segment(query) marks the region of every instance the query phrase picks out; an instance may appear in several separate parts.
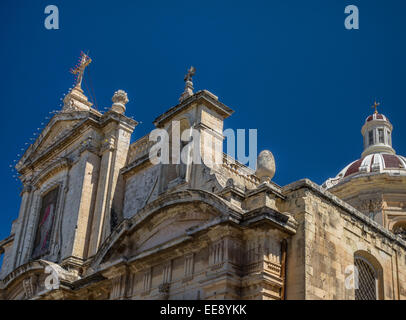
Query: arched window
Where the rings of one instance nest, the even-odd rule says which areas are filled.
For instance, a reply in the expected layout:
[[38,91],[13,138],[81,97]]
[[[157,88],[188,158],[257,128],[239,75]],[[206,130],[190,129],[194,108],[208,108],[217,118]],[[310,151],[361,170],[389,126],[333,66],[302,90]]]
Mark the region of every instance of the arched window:
[[371,130],[368,132],[369,140],[369,145],[373,145],[374,143],[373,130]]
[[383,298],[383,281],[382,277],[383,275],[382,269],[378,261],[373,256],[368,253],[363,251],[360,251],[355,254],[354,259],[354,264],[357,269],[358,281],[358,285],[355,289],[355,300],[377,300]]
[[378,135],[379,143],[383,143],[381,144],[385,143],[384,138],[384,130],[383,128],[379,128],[378,131]]

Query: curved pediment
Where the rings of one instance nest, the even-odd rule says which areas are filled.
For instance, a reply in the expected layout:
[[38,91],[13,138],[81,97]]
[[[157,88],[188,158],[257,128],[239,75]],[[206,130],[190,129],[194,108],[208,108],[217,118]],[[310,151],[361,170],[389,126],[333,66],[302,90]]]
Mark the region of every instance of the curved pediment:
[[133,257],[162,246],[169,243],[176,242],[177,239],[186,238],[188,237],[187,231],[202,225],[218,216],[221,213],[206,204],[190,203],[186,204],[168,207],[160,210],[133,230],[121,238],[111,247],[101,261],[101,264],[110,264],[124,257]]
[[7,299],[19,300],[24,299],[31,299],[47,291],[53,290],[46,288],[47,278],[51,277],[60,283],[64,282],[67,283],[72,283],[75,281],[81,279],[77,275],[66,270],[57,264],[44,260],[35,260],[27,263],[19,267],[5,277],[1,282],[0,289],[7,291]]
[[139,228],[135,233],[134,239],[137,239],[136,248],[136,254],[140,254],[144,251],[149,250],[162,244],[183,236],[187,235],[186,231],[191,228],[201,225],[217,216],[219,213],[203,204],[186,204],[188,205],[177,206],[165,209],[150,219],[150,221]]
[[186,190],[168,194],[150,203],[132,217],[123,221],[103,244],[94,258],[88,273],[89,274],[99,269],[102,264],[112,263],[126,256],[127,258],[149,251],[166,243],[176,242],[175,240],[183,237],[187,238],[189,230],[200,227],[216,219],[221,215],[228,214],[240,215],[236,208],[232,208],[221,198],[211,193],[200,190]]

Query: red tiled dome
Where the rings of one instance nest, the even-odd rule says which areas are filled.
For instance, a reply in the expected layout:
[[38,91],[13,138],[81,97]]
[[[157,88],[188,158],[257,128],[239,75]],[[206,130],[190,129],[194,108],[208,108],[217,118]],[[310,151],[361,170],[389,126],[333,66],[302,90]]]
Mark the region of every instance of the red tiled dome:
[[385,173],[397,175],[406,175],[406,157],[400,156],[395,154],[383,153],[374,153],[366,156],[349,164],[342,170],[339,173],[335,178],[331,178],[326,181],[323,185],[324,187],[329,188],[335,185],[345,178],[351,179],[351,177],[355,177],[360,174],[381,173]]
[[365,122],[369,122],[373,120],[379,120],[388,121],[388,120],[385,115],[377,113],[375,113],[367,117]]
[[360,172],[368,172],[388,170],[402,169],[406,169],[406,159],[401,156],[390,154],[370,154],[365,157],[354,162],[347,167],[348,169],[343,172],[344,177]]

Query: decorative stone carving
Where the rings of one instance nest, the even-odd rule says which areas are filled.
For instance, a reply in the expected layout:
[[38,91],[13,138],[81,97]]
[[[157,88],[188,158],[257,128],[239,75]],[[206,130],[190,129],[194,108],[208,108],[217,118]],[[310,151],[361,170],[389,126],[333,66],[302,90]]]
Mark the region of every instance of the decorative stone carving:
[[365,200],[363,201],[357,206],[358,210],[364,213],[367,213],[369,210],[370,206],[370,202],[369,200]]
[[224,262],[225,258],[225,241],[226,240],[222,239],[220,240],[215,242],[211,244],[210,250],[209,263],[212,266],[216,266],[220,265]]
[[84,111],[89,111],[92,105],[92,103],[88,101],[88,98],[84,95],[83,90],[79,87],[75,87],[67,94],[63,100],[64,105],[63,106],[62,112]]
[[170,261],[164,265],[163,272],[163,284],[169,284],[171,282],[172,274],[172,261]]
[[119,299],[123,297],[123,294],[125,290],[125,276],[121,275],[112,279],[112,288],[110,298],[113,299]]
[[170,284],[168,283],[164,283],[160,285],[159,288],[159,292],[163,294],[168,294],[169,292]]
[[102,142],[102,144],[100,150],[100,154],[102,154],[106,151],[111,151],[115,150],[115,138],[113,136],[109,136],[111,137],[105,138]]
[[190,278],[193,276],[194,268],[194,255],[192,252],[191,254],[187,254],[185,257],[184,268],[184,275],[186,279]]
[[29,193],[31,192],[33,188],[31,184],[25,184],[23,187],[21,194],[22,192],[22,194],[26,192]]
[[364,213],[365,214],[376,213],[382,211],[383,207],[383,200],[381,199],[372,199],[367,200],[364,200],[362,201],[356,206],[358,210]]
[[95,140],[92,136],[90,136],[85,139],[85,140],[81,142],[79,149],[79,153],[81,153],[87,150],[88,151],[95,153],[99,152],[98,151],[97,144]]
[[152,268],[150,268],[146,271],[145,272],[143,278],[143,292],[144,294],[148,294],[151,288],[152,276]]
[[275,174],[275,162],[274,157],[271,151],[267,150],[262,150],[257,159],[257,165],[256,174],[261,180],[261,182],[263,182],[271,180]]
[[23,286],[25,294],[26,299],[30,299],[35,296],[36,285],[35,280],[37,279],[33,276],[31,276],[26,279],[23,280]]
[[112,98],[113,104],[111,108],[111,110],[116,112],[122,114],[125,112],[126,108],[125,106],[129,101],[128,97],[126,92],[122,90],[117,90]]
[[393,233],[398,236],[405,240],[406,240],[406,221],[405,223],[395,226],[393,230]]
[[382,199],[375,199],[371,201],[371,208],[373,212],[377,212],[382,210],[383,208],[383,203]]

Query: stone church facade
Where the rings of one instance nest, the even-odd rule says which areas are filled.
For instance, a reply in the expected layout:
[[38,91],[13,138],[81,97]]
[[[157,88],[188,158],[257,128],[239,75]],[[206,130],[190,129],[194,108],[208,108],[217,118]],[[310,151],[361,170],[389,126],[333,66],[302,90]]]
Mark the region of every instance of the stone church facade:
[[[81,88],[84,67],[79,72],[77,84],[65,97],[63,109],[54,116],[17,164],[23,186],[19,216],[12,224],[10,236],[0,242],[0,251],[5,255],[0,275],[0,299],[287,299],[406,299],[406,158],[396,155],[391,140],[392,126],[386,117],[377,113],[368,118],[363,128],[365,150],[361,158],[347,166],[339,175],[320,186],[306,179],[282,187],[272,182],[275,166],[272,154],[266,151],[259,153],[256,172],[221,152],[222,162],[211,166],[200,164],[152,164],[148,154],[153,144],[148,135],[129,143],[137,122],[125,115],[128,94],[121,90],[114,93],[112,107],[104,113],[95,110]],[[181,130],[192,127],[222,149],[223,138],[223,121],[234,112],[213,94],[205,90],[194,92],[190,73],[185,79],[186,87],[179,103],[155,119],[154,126],[171,132],[173,121],[179,121]],[[199,143],[202,154],[212,152],[213,144]]]

